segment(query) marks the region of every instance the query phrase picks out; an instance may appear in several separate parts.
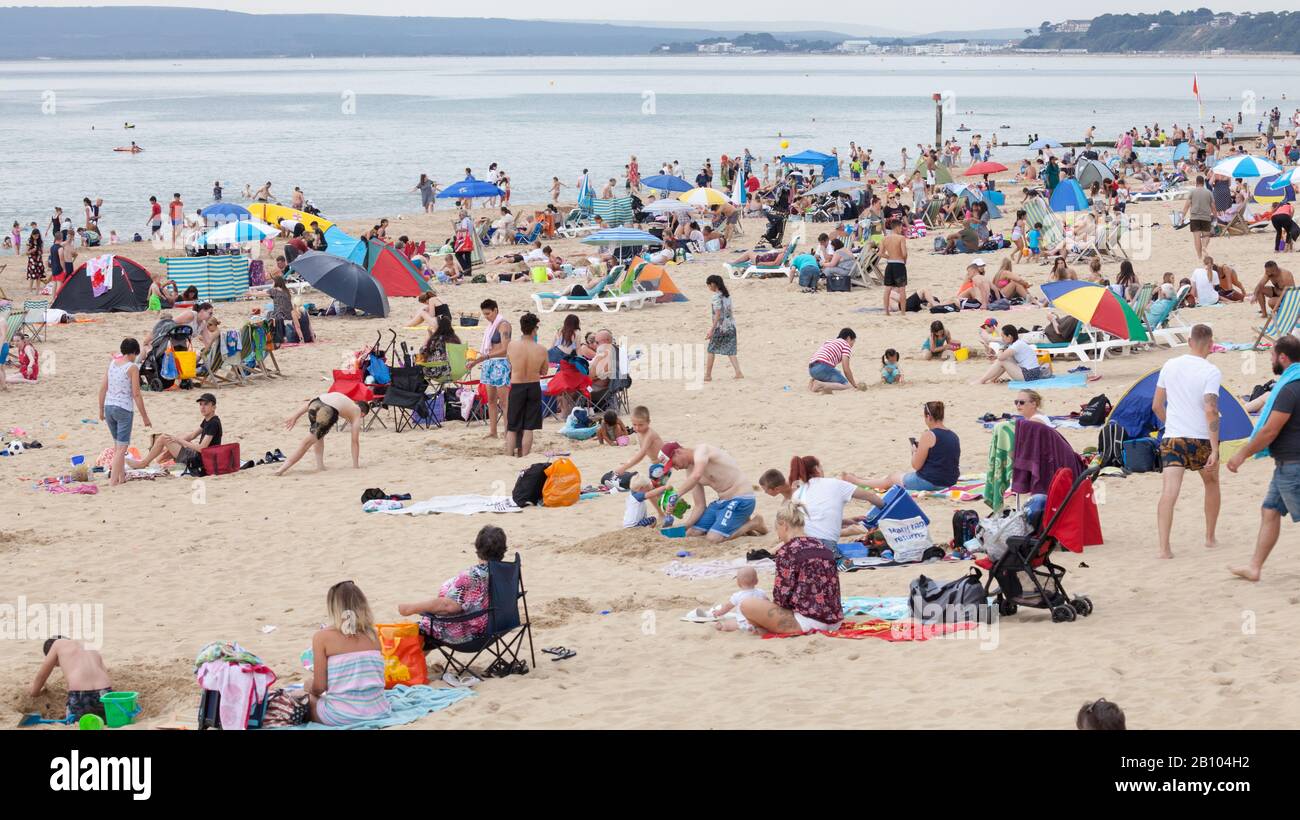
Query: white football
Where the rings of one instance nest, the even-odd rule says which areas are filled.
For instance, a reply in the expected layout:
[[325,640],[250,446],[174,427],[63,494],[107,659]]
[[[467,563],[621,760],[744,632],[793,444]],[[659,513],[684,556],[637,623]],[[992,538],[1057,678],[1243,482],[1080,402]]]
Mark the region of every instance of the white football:
[[8,443],[7,450],[10,455],[18,455],[24,452],[24,446],[23,442],[15,440]]

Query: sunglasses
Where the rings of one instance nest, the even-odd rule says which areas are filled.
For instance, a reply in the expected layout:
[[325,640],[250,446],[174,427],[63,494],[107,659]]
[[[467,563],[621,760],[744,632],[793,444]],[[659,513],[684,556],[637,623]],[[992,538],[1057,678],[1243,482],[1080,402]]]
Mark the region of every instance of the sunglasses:
[[1029,400],[1020,399],[1016,399],[1014,402],[1015,406],[1022,406],[1034,403]]

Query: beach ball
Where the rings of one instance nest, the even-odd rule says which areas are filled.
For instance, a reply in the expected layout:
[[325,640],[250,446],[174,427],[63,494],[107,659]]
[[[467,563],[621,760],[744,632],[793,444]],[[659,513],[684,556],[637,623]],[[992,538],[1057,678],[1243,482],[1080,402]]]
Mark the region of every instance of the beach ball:
[[788,149],[789,145],[790,144],[788,140],[782,140],[780,143],[780,147],[783,149]]
[[15,440],[8,443],[7,448],[6,448],[9,455],[14,456],[24,453],[24,446],[23,442]]

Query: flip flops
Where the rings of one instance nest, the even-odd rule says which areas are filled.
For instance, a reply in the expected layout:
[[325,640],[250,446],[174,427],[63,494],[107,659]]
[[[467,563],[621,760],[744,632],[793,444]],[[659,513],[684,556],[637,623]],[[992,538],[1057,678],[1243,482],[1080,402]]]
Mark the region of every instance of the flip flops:
[[556,656],[552,658],[553,662],[562,660],[576,656],[576,651],[560,646],[556,647],[544,648],[541,651],[546,654],[550,654]]
[[508,662],[503,658],[498,658],[489,666],[485,672],[485,676],[499,678],[514,675],[527,674],[529,670],[527,663],[522,660],[516,660],[512,662]]

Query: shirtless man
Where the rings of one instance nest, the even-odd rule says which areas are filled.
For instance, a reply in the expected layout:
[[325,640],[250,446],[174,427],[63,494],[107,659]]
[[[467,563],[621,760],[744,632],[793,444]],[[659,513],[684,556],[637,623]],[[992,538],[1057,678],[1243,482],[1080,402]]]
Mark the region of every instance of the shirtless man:
[[345,394],[330,392],[305,401],[301,407],[286,420],[285,429],[293,429],[301,415],[307,414],[310,425],[309,434],[276,474],[281,477],[311,449],[315,449],[318,470],[325,471],[324,452],[324,438],[341,418],[349,423],[351,432],[351,451],[354,468],[359,468],[360,436],[362,422],[369,411],[369,404],[363,401],[357,403]]
[[[737,464],[729,454],[714,445],[701,444],[690,450],[674,442],[667,442],[661,451],[674,469],[690,469],[689,478],[677,489],[680,496],[691,494],[692,511],[684,523],[690,536],[704,535],[710,543],[718,543],[747,535],[762,535],[768,532],[761,516],[754,515],[756,503],[751,486],[744,480]],[[714,502],[706,504],[705,486],[714,489],[719,497]]]
[[902,219],[894,218],[889,221],[888,232],[883,238],[881,244],[881,258],[884,263],[884,299],[885,315],[890,315],[893,303],[904,304],[906,299],[908,246],[903,231]]
[[1264,276],[1256,286],[1248,301],[1254,302],[1258,305],[1261,317],[1268,317],[1277,306],[1285,289],[1295,286],[1295,280],[1293,275],[1290,271],[1282,269],[1275,261],[1269,260],[1264,267]]
[[507,344],[507,357],[510,363],[511,383],[506,423],[505,452],[508,456],[522,457],[530,454],[534,432],[542,428],[543,406],[540,379],[549,373],[548,350],[535,340],[539,318],[530,312],[522,315],[519,321],[520,336]]
[[37,698],[44,689],[48,679],[56,667],[62,669],[67,683],[67,716],[74,722],[86,714],[96,714],[103,720],[105,712],[99,697],[111,691],[111,683],[108,671],[101,655],[98,651],[86,648],[81,642],[58,636],[46,640],[43,647],[44,659],[29,690],[29,696]]

